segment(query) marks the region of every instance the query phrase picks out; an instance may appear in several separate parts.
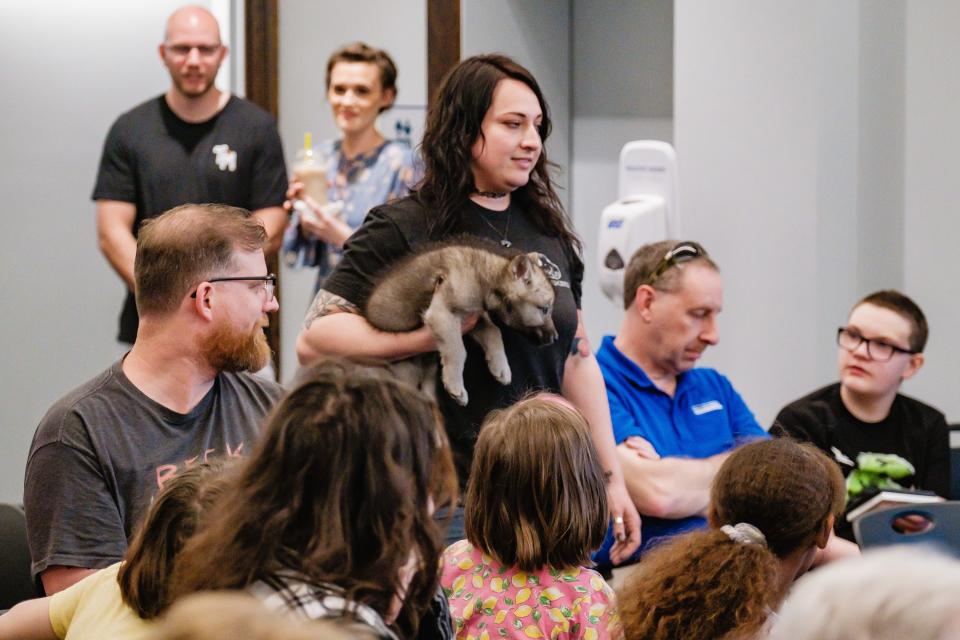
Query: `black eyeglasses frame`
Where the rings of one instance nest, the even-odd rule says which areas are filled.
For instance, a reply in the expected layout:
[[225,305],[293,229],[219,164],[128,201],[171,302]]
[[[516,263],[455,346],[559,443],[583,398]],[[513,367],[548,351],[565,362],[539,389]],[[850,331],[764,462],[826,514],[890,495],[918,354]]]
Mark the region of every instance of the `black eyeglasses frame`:
[[[918,351],[901,348],[878,339],[874,338],[867,338],[858,332],[851,331],[848,327],[839,327],[837,331],[837,345],[851,353],[855,352],[861,344],[866,343],[866,352],[868,357],[872,360],[879,362],[889,362],[895,353],[904,353],[910,355],[916,355]],[[883,359],[875,357],[871,351],[871,344],[879,344],[891,349],[891,355],[887,358]],[[852,349],[840,343],[841,337],[845,334],[854,337],[860,337],[858,342]]]
[[[223,277],[213,278],[203,281],[210,283],[219,282],[242,281],[260,281],[268,284],[275,289],[277,281],[277,275],[272,273],[265,276],[245,276]],[[197,297],[197,290],[193,290],[190,297],[194,299]]]

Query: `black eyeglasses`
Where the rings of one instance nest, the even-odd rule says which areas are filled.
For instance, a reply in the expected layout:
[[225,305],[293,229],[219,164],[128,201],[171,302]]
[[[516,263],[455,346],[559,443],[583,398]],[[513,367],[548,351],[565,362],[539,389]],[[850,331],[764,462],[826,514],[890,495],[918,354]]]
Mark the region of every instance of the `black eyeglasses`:
[[679,243],[669,250],[660,261],[650,275],[645,279],[643,283],[651,286],[672,267],[682,263],[702,257],[707,257],[707,253],[703,247],[696,242],[688,241],[684,241]]
[[870,339],[863,336],[856,330],[846,327],[839,327],[837,335],[837,344],[841,347],[850,352],[854,352],[862,343],[866,343],[866,352],[868,357],[873,360],[880,362],[890,361],[895,353],[916,354],[916,351],[901,348],[876,339]]
[[[235,277],[226,277],[212,278],[205,281],[211,283],[218,282],[241,281],[258,281],[263,282],[263,290],[266,294],[266,301],[270,300],[274,297],[277,275],[272,273],[265,276]],[[190,298],[197,298],[197,292],[195,289]]]

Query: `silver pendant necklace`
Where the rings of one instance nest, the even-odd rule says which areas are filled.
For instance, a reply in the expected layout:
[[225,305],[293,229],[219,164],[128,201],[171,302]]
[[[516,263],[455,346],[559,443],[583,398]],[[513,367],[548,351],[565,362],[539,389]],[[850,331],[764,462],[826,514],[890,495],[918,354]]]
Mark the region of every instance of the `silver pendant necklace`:
[[481,218],[496,234],[501,236],[499,243],[502,247],[507,248],[512,247],[512,242],[507,237],[509,229],[511,210],[510,206],[506,210],[506,222],[504,230],[501,234],[498,228],[483,215],[485,214],[481,214]]

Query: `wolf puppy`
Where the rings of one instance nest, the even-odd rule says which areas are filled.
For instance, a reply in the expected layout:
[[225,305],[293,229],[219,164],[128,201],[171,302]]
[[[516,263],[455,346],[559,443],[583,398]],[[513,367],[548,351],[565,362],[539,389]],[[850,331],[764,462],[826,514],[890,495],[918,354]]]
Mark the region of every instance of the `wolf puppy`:
[[430,247],[399,262],[384,274],[371,293],[364,311],[365,318],[377,329],[390,332],[407,332],[426,324],[436,341],[440,358],[442,382],[447,391],[460,405],[466,405],[469,397],[462,381],[466,352],[461,331],[462,320],[470,314],[479,313],[478,323],[469,334],[483,349],[489,370],[497,381],[505,385],[510,383],[511,375],[500,330],[490,318],[491,313],[504,324],[528,334],[542,344],[549,344],[558,337],[552,318],[554,286],[539,265],[539,253],[506,253],[473,245],[454,243]]

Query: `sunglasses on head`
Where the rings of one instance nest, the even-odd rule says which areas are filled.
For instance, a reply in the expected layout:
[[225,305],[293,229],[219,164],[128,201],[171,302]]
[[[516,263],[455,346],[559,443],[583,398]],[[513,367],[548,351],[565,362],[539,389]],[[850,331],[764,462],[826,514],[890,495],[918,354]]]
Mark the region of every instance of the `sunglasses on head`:
[[696,242],[688,241],[684,241],[677,244],[666,253],[651,273],[642,284],[652,285],[671,268],[679,264],[699,258],[708,256],[704,248]]

